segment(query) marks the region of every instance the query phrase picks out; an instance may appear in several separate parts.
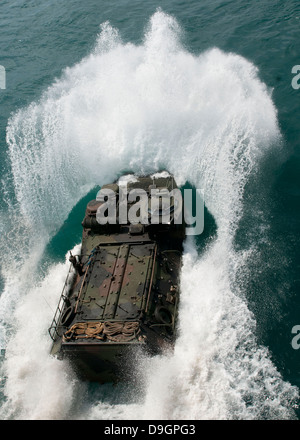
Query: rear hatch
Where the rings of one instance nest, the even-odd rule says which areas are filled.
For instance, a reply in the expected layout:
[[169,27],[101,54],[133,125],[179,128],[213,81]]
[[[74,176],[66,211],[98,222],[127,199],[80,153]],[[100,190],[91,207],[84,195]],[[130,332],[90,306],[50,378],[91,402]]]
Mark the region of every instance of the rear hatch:
[[145,243],[131,243],[121,244],[117,243],[98,246],[94,252],[89,264],[86,276],[82,283],[79,293],[76,306],[76,321],[137,321],[141,313],[145,308],[147,303],[147,299],[151,289],[154,265],[155,244],[150,242]]

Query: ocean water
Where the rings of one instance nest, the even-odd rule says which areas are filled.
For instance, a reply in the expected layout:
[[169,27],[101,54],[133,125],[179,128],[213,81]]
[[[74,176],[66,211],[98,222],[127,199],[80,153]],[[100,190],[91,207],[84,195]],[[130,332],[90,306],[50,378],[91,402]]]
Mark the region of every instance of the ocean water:
[[[299,419],[300,351],[292,347],[292,327],[300,325],[299,230],[300,163],[299,142],[300,91],[292,87],[292,67],[300,63],[299,46],[300,2],[258,1],[160,1],[81,1],[2,0],[0,7],[1,20],[0,63],[6,70],[6,90],[0,90],[1,167],[0,230],[1,270],[0,325],[1,370],[0,381],[0,419]],[[49,357],[51,341],[47,332],[68,270],[67,252],[80,244],[82,218],[86,203],[101,185],[126,173],[151,173],[168,168],[180,185],[187,184],[204,190],[206,208],[204,234],[186,241],[181,279],[181,298],[178,329],[179,333],[174,352],[151,358],[140,357],[133,372],[134,385],[102,386],[80,382],[66,362]]]

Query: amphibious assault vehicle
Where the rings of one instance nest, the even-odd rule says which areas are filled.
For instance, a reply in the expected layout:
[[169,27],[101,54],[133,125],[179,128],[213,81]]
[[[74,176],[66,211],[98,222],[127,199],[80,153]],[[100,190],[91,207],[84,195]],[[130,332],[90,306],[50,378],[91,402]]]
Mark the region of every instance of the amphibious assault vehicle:
[[[183,241],[185,237],[185,228],[184,221],[176,221],[182,213],[183,202],[173,177],[165,172],[152,176],[124,178],[125,180],[102,186],[102,196],[88,203],[82,224],[83,228],[81,250],[79,255],[70,255],[70,268],[49,332],[53,342],[50,354],[69,358],[80,376],[87,380],[101,382],[114,382],[122,377],[125,359],[129,352],[137,347],[146,349],[149,353],[158,354],[166,347],[172,346],[176,336],[176,321],[179,299],[179,282]],[[130,221],[130,209],[135,215],[135,221]],[[164,205],[164,199],[169,198],[169,205]],[[144,207],[144,217],[139,216]],[[132,199],[139,199],[139,202],[133,203]],[[154,204],[154,198],[159,201]]]

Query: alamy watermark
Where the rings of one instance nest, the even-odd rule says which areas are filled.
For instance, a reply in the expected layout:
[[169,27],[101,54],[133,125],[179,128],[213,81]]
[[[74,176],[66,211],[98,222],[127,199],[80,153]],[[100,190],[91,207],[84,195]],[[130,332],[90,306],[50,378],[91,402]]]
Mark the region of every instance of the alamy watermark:
[[295,75],[292,80],[292,82],[291,84],[294,89],[297,90],[300,88],[300,65],[296,65],[294,66],[293,67],[291,73]]
[[6,89],[6,73],[5,69],[1,64],[0,66],[0,89]]
[[186,231],[186,235],[198,235],[202,233],[204,229],[204,203],[203,190],[183,189],[183,195],[179,188],[175,188],[170,191],[166,188],[153,188],[148,192],[141,188],[133,188],[128,192],[127,184],[124,182],[119,185],[117,194],[114,190],[107,188],[102,188],[98,193],[96,199],[101,203],[97,210],[96,217],[98,223],[102,225],[107,224],[141,224],[145,225],[154,224],[172,224],[179,225],[185,223]]
[[295,334],[291,342],[292,348],[296,350],[300,348],[300,325],[295,325],[292,329],[292,334]]

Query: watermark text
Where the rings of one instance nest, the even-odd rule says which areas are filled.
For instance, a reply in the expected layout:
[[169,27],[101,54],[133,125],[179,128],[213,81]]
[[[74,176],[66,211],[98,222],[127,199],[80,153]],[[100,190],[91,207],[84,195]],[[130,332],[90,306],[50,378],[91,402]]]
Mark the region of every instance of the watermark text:
[[292,334],[296,334],[295,335],[292,340],[291,344],[293,349],[298,350],[300,347],[300,325],[295,325],[292,329]]
[[300,87],[300,65],[294,65],[291,72],[296,76],[293,77],[291,85],[292,85],[293,89],[298,90]]
[[166,188],[153,188],[148,192],[141,188],[134,188],[128,191],[126,182],[119,185],[117,192],[109,188],[102,188],[98,193],[96,199],[101,203],[97,210],[96,218],[98,223],[102,225],[107,224],[141,224],[145,225],[154,224],[170,224],[179,225],[184,223],[186,226],[186,235],[198,235],[202,233],[204,228],[204,203],[203,190],[183,189],[183,196],[179,188],[175,188],[170,191]]
[[5,69],[1,64],[0,66],[0,89],[6,89],[6,73]]

